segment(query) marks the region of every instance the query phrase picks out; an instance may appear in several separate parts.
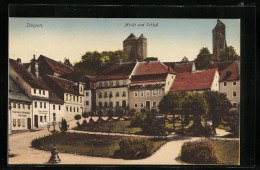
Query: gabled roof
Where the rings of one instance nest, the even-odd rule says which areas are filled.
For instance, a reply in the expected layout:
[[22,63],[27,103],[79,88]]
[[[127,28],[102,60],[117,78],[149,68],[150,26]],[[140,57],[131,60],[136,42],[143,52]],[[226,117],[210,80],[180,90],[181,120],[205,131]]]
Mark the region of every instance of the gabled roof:
[[115,64],[102,72],[102,73],[98,75],[96,79],[97,81],[101,80],[105,80],[122,79],[127,79],[130,75],[131,74],[133,69],[134,69],[136,63],[134,62],[124,62],[126,63],[121,63]]
[[145,75],[156,74],[160,74],[169,73],[176,74],[176,72],[175,72],[170,68],[169,68],[165,65],[158,61],[151,61],[149,62],[141,62],[139,63],[137,68],[133,76],[138,75]]
[[231,64],[222,71],[220,77],[220,81],[236,81],[240,79],[239,76],[239,72],[238,63],[236,62],[234,62]]
[[217,68],[212,68],[214,69],[210,69],[199,72],[194,72],[192,73],[188,72],[177,74],[177,75],[174,81],[170,90],[171,91],[184,91],[195,90],[199,90],[210,89],[213,81],[214,79],[215,72],[217,71]]
[[193,64],[191,63],[187,63],[189,64],[176,64],[174,68],[174,71],[178,73],[191,72],[192,70],[192,68]]
[[30,98],[26,95],[20,87],[15,83],[13,79],[9,76],[9,89],[8,98],[12,100],[17,100],[22,101],[31,102]]
[[41,59],[45,60],[46,62],[50,67],[53,71],[54,72],[61,74],[61,75],[70,74],[73,72],[73,69],[67,66],[62,63],[61,63],[49,58],[42,55],[41,54],[38,60]]
[[42,81],[33,76],[26,68],[23,64],[20,64],[15,61],[16,60],[10,59],[9,58],[9,63],[10,69],[13,69],[23,80],[24,81],[28,83],[32,88],[35,88],[47,90],[49,89],[44,85]]
[[207,66],[207,69],[218,68],[219,73],[221,76],[222,71],[226,68],[233,63],[233,61],[230,61],[226,62],[220,62],[212,63]]
[[49,75],[45,75],[45,77],[46,77],[54,83],[60,87],[60,89],[64,91],[65,92],[69,93],[76,94],[78,95],[78,91],[76,91],[76,89],[74,87],[74,83],[72,81],[57,77]]

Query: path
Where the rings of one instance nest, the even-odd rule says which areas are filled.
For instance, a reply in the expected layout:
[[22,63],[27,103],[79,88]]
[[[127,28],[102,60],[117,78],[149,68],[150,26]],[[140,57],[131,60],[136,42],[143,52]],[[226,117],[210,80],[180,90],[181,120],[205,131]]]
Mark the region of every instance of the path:
[[[109,164],[139,164],[156,165],[154,164],[161,165],[179,165],[182,163],[177,158],[183,142],[197,140],[202,138],[194,137],[180,137],[176,135],[171,135],[170,140],[171,140],[164,145],[156,152],[151,156],[145,159],[137,160],[129,160],[117,159],[98,157],[85,156],[72,154],[62,153],[59,154],[62,161],[60,164],[97,164],[99,165],[104,164],[108,165]],[[31,142],[33,139],[41,137],[49,133],[46,128],[38,131],[32,132],[27,132],[15,134],[9,136],[9,147],[12,154],[16,154],[16,156],[9,159],[9,164],[46,164],[50,157],[50,152],[31,148]],[[227,132],[217,129],[218,136],[225,136]],[[70,128],[76,126],[76,120],[68,122]],[[117,135],[122,135],[121,133]],[[224,138],[220,138],[224,140]]]

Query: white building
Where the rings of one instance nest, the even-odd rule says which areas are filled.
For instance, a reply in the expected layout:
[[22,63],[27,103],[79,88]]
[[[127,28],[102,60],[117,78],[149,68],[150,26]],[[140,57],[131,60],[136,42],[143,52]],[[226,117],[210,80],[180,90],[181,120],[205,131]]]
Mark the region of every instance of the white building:
[[95,81],[96,77],[85,75],[87,76],[82,77],[80,81],[83,84],[84,88],[84,112],[86,112],[95,111],[96,107],[96,95],[94,85],[95,85]]

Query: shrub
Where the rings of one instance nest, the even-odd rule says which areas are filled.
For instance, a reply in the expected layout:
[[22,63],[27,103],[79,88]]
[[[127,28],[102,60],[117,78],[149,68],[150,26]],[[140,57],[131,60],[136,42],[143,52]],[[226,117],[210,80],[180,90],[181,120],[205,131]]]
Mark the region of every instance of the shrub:
[[62,118],[61,122],[60,131],[64,132],[63,133],[67,131],[67,128],[68,126],[66,121],[67,120]]
[[230,122],[229,125],[230,123],[231,132],[235,134],[236,135],[240,134],[239,133],[239,112],[237,111],[232,111],[230,112],[229,121]]
[[118,117],[123,117],[125,114],[125,110],[124,109],[120,107],[121,108],[117,108],[116,111],[116,113]]
[[148,112],[148,108],[145,107],[141,109],[141,113],[145,114],[146,113]]
[[36,138],[37,139],[34,139],[31,143],[32,147],[39,149],[41,149],[42,143],[42,141],[41,140]]
[[114,110],[111,108],[109,108],[106,112],[108,117],[110,118],[114,116]]
[[131,118],[130,123],[132,127],[140,127],[141,126],[143,122],[146,117],[146,114],[142,114],[141,112],[136,112]]
[[89,117],[88,113],[87,112],[83,112],[82,115],[83,118],[85,119]]
[[102,117],[104,113],[103,110],[99,110],[97,111],[98,117]]
[[202,164],[213,164],[217,163],[216,151],[213,143],[209,140],[199,140],[201,141],[189,142],[184,143],[181,149],[181,160],[189,163]]
[[203,136],[207,138],[209,138],[213,136],[214,136],[215,132],[214,134],[214,131],[211,126],[207,125],[202,128],[203,130]]
[[120,149],[115,151],[114,155],[117,157],[128,159],[138,159],[146,157],[151,155],[153,151],[153,143],[151,140],[144,138],[124,138],[119,142]]
[[166,126],[166,124],[165,119],[161,118],[162,119],[157,119],[156,117],[152,115],[150,115],[146,116],[146,117],[141,125],[141,127],[142,131],[146,134],[155,135],[167,135],[169,130]]
[[75,120],[79,121],[81,119],[81,115],[79,114],[75,114],[74,117]]

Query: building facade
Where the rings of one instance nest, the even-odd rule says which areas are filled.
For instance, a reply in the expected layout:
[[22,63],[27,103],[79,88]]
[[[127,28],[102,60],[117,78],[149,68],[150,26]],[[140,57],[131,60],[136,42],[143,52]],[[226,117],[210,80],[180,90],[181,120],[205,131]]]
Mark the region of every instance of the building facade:
[[175,78],[176,74],[173,70],[158,61],[150,61],[146,62],[139,62],[137,63],[137,67],[135,71],[131,76],[131,81],[129,89],[129,108],[131,109],[133,108],[138,111],[145,107],[149,109],[156,108],[158,108],[159,103],[162,99],[164,94],[168,92]]
[[142,61],[146,59],[147,57],[147,38],[144,37],[142,33],[138,39],[132,32],[123,42],[123,49],[128,55],[131,59],[139,59],[137,60]]
[[89,76],[87,75],[83,77],[80,80],[80,81],[83,85],[84,89],[84,112],[86,112],[95,111],[96,109],[96,100],[95,83],[96,77],[92,76]]

